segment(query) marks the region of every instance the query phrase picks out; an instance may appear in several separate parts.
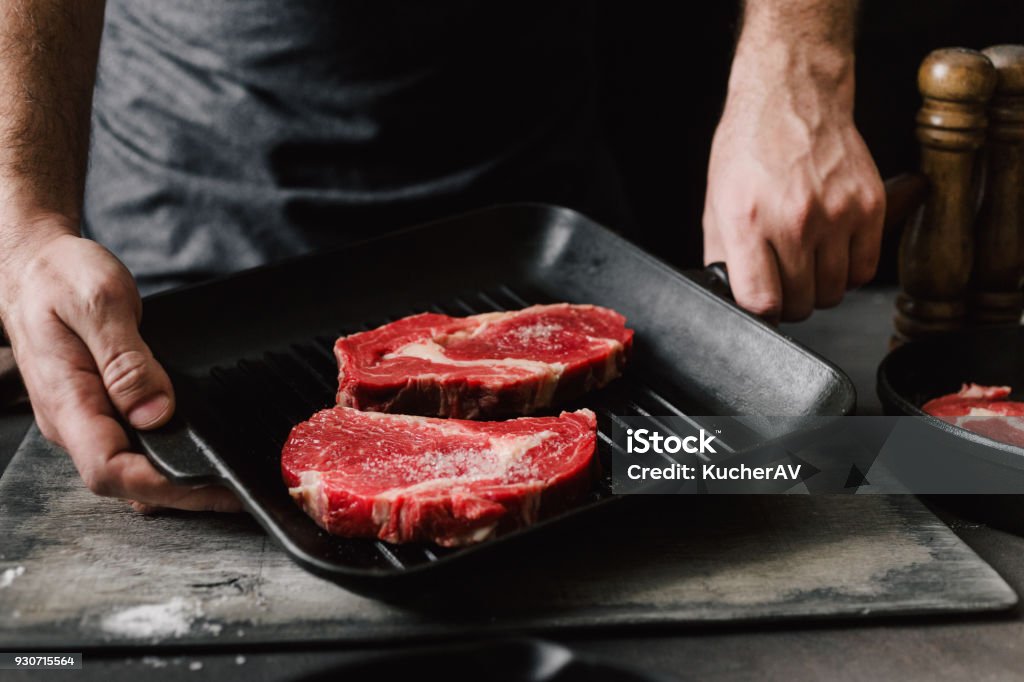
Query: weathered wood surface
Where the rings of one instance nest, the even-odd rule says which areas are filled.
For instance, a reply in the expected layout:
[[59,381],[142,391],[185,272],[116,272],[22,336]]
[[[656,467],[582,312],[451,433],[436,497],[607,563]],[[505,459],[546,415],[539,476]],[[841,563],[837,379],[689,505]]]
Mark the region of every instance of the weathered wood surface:
[[447,594],[428,595],[420,610],[395,607],[355,595],[299,570],[247,516],[168,514],[148,517],[135,514],[122,502],[93,497],[81,484],[66,457],[48,447],[33,428],[0,483],[0,648],[61,648],[104,645],[319,641],[345,642],[432,637],[500,630],[537,632],[555,628],[623,625],[995,610],[1014,605],[1017,597],[995,572],[913,498],[880,496],[658,497],[623,505],[600,521],[551,538],[522,559],[464,582]]

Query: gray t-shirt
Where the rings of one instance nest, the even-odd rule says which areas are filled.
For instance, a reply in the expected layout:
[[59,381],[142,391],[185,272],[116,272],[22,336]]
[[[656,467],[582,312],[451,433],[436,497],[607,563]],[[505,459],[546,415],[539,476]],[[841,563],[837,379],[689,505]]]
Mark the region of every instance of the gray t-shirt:
[[490,203],[518,200],[552,201],[583,210],[608,223],[626,219],[615,172],[599,125],[594,11],[586,2],[414,2],[323,0],[108,0],[93,114],[93,139],[86,193],[84,232],[112,249],[135,274],[144,293],[327,247],[337,246],[391,229]]

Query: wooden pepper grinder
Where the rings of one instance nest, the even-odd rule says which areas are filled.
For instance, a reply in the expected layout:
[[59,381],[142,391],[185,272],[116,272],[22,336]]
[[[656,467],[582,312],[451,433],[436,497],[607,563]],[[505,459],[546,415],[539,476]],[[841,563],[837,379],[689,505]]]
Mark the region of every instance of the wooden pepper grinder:
[[902,237],[899,256],[899,275],[902,292],[897,298],[895,322],[896,340],[916,338],[961,327],[966,315],[966,297],[973,259],[974,167],[976,152],[984,140],[986,121],[985,108],[995,86],[995,70],[989,59],[977,51],[954,48],[933,51],[925,58],[918,72],[918,85],[924,101],[917,117],[917,136],[921,146],[921,170],[929,180],[930,191],[926,202],[907,227]]
[[1020,322],[1024,301],[1020,288],[1024,253],[1024,121],[1024,45],[999,45],[982,51],[995,66],[997,77],[996,87],[988,110],[989,126],[985,148],[986,166],[984,199],[979,213],[975,233],[975,255],[972,279],[971,318],[977,324],[1011,324]]

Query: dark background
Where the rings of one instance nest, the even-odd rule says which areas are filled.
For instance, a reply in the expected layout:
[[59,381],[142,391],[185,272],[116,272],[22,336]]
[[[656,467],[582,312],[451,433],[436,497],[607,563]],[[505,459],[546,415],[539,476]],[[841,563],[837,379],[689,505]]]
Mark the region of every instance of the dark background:
[[[604,65],[607,126],[636,222],[633,239],[665,259],[685,268],[701,265],[700,224],[710,143],[724,99],[739,12],[737,1],[687,4],[681,16],[678,5],[601,3],[599,10]],[[1024,3],[1019,0],[866,0],[862,5],[857,51],[856,120],[884,178],[917,167],[917,147],[914,137],[914,116],[921,102],[916,87],[916,71],[923,57],[934,48],[958,46],[980,49],[999,43],[1024,43]],[[887,235],[879,279],[895,283],[895,234]]]

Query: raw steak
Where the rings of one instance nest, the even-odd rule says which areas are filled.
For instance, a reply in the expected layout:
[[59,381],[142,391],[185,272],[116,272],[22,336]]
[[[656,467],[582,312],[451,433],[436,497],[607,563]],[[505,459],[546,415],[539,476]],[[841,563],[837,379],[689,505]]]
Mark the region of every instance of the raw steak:
[[975,384],[964,384],[959,392],[942,396],[927,402],[921,409],[925,412],[961,427],[993,439],[1015,445],[1024,446],[1024,402],[1006,400],[1012,390],[1009,386],[992,387]]
[[292,496],[305,511],[328,532],[350,537],[375,537],[393,543],[423,541],[449,547],[479,542],[565,508],[590,491],[596,439],[596,416],[589,410],[565,413],[557,417],[529,417],[500,422],[482,422],[365,412],[341,406],[323,410],[293,429],[282,451],[282,474]]
[[560,304],[528,307],[520,311],[488,313],[461,318],[432,313],[413,315],[375,329],[339,338],[334,347],[339,366],[338,404],[365,410],[469,419],[499,415],[522,415],[569,400],[604,385],[621,374],[632,345],[633,331],[625,327],[625,317],[612,310],[590,305]]

